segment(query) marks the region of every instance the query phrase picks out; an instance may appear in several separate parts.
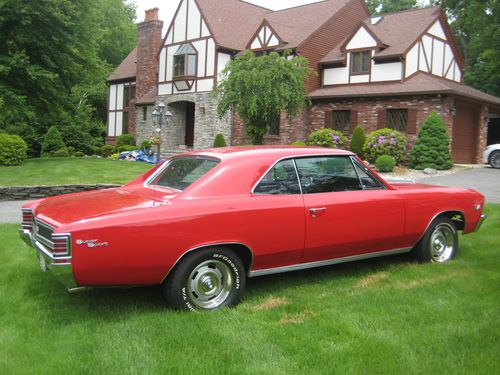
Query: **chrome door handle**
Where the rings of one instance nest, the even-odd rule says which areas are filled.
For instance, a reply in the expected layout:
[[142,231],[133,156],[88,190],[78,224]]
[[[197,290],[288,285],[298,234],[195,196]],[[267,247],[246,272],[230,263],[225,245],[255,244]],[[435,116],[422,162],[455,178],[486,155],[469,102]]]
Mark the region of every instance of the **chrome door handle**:
[[322,207],[318,208],[310,208],[309,210],[313,218],[316,218],[317,214],[322,213],[326,211],[326,209],[325,207]]

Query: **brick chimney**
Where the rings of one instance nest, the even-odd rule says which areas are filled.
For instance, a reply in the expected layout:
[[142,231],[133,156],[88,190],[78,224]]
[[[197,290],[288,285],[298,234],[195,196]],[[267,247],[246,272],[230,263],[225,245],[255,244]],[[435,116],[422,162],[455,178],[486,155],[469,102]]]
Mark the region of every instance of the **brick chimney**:
[[140,98],[149,92],[157,84],[158,54],[162,39],[162,33],[163,21],[158,19],[158,8],[153,8],[145,11],[145,17],[144,21],[138,24],[138,30],[139,32],[137,46],[136,97]]

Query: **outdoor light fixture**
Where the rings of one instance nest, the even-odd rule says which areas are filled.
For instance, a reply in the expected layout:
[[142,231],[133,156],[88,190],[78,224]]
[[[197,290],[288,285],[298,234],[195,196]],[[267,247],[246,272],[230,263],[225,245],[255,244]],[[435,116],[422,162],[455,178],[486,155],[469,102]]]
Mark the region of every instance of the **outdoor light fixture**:
[[168,126],[172,118],[172,114],[166,107],[165,103],[160,102],[157,107],[153,110],[152,115],[153,124],[157,127],[155,131],[158,133],[158,140],[156,144],[157,146],[157,162],[159,163],[160,161],[162,137],[162,125]]

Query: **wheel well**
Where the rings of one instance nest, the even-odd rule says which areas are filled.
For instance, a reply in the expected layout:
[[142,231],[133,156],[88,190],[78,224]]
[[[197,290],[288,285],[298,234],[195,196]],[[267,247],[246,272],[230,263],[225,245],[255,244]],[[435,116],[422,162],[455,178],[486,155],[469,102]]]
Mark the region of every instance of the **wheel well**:
[[243,263],[245,270],[248,273],[252,264],[253,259],[253,255],[249,247],[243,244],[239,243],[219,243],[215,244],[210,244],[188,250],[179,258],[171,269],[167,273],[164,277],[162,283],[167,277],[173,273],[173,272],[184,259],[194,252],[204,251],[206,249],[212,248],[216,246],[220,246],[229,249],[233,252],[240,258]]
[[465,217],[462,211],[448,211],[440,214],[436,217],[443,217],[443,216],[447,217],[451,220],[452,220],[458,230],[462,230],[462,232],[465,228]]

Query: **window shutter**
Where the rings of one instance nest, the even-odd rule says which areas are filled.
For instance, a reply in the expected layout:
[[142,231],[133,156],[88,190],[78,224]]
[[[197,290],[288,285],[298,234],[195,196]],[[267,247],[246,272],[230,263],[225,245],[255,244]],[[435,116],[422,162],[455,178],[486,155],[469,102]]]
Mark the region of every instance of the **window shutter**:
[[417,110],[415,109],[408,109],[407,132],[409,134],[416,134],[417,128]]
[[324,127],[327,128],[333,128],[333,113],[330,109],[329,111],[325,111],[325,120]]
[[377,129],[381,129],[386,127],[386,125],[387,111],[384,109],[378,111],[378,116]]
[[354,129],[358,124],[358,111],[352,109],[350,112],[350,120],[349,133],[352,133]]

